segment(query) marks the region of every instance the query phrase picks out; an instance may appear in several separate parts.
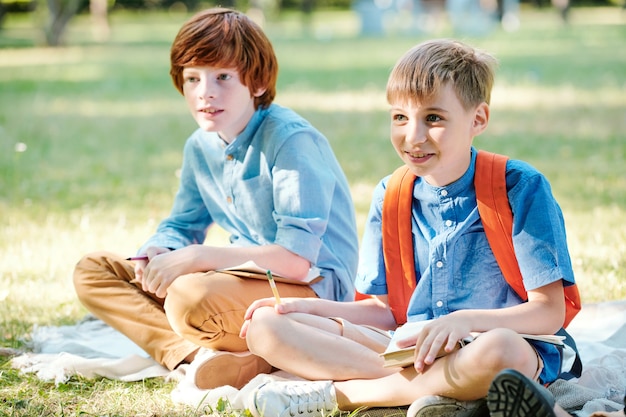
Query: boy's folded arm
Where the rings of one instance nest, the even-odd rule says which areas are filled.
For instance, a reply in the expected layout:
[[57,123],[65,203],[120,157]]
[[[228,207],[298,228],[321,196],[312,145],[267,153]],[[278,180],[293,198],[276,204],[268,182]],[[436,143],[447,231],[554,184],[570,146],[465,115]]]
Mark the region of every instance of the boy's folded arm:
[[559,331],[563,325],[565,317],[565,305],[562,280],[559,280],[527,292],[528,297],[528,301],[515,306],[509,307],[502,310],[504,314],[498,319],[502,320],[503,327],[507,327],[512,329],[519,333],[539,335],[540,334],[553,334]]
[[321,299],[314,299],[315,303],[310,305],[315,307],[307,312],[311,314],[318,315],[324,317],[339,317],[347,320],[354,324],[372,326],[381,330],[392,330],[396,328],[397,324],[390,310],[386,303],[378,296],[356,301],[348,302],[343,302]]
[[557,280],[557,281],[528,292],[528,302],[523,304],[527,304],[531,307],[526,318],[527,322],[533,323],[534,332],[517,330],[521,333],[538,334],[553,334],[557,332],[562,328],[565,318],[565,313],[566,309],[564,295],[563,280]]
[[370,325],[382,330],[395,330],[398,326],[389,306],[386,295],[378,295],[354,302],[359,308],[363,308],[363,311],[358,311],[355,316],[350,320],[357,324]]
[[472,323],[472,332],[485,332],[497,328],[509,328],[519,333],[536,335],[543,334],[554,334],[562,327],[565,314],[565,309],[562,280],[528,291],[528,301],[514,306],[495,309],[482,309],[460,310],[450,314],[452,316],[470,318]]
[[230,268],[245,264],[247,262],[251,261],[265,270],[271,270],[274,274],[293,279],[302,279],[306,278],[311,265],[308,260],[292,252],[280,245],[276,244],[268,244],[270,245],[252,246],[225,246],[227,247],[199,245],[204,254],[201,258],[202,266],[203,270],[216,270]]

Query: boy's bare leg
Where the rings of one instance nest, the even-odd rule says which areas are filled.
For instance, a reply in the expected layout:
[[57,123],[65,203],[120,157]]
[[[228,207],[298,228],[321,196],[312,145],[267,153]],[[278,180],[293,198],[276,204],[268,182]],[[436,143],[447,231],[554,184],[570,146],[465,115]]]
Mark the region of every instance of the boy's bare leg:
[[[254,345],[248,345],[252,352],[263,357],[274,366],[307,379],[326,379],[333,380],[340,410],[353,410],[362,406],[397,406],[410,404],[417,398],[428,395],[441,395],[463,400],[473,400],[485,397],[490,383],[498,372],[506,368],[513,368],[532,378],[536,372],[538,366],[536,353],[526,341],[514,332],[506,329],[497,329],[484,334],[466,347],[438,360],[424,372],[418,375],[412,366],[399,372],[397,368],[383,368],[381,359],[376,352],[348,339],[337,337],[342,330],[339,324],[325,318],[303,314],[276,315],[271,309],[258,309],[255,314],[269,315],[258,322],[264,326],[250,326],[248,341],[255,340]],[[254,331],[263,331],[275,337],[261,337]]]
[[534,376],[538,366],[536,353],[526,341],[514,332],[506,329],[497,329],[482,335],[469,345],[438,360],[424,372],[419,374],[411,367],[384,378],[372,380],[358,380],[335,382],[335,387],[339,408],[343,410],[352,410],[365,405],[369,406],[388,407],[409,404],[418,398],[429,395],[440,395],[464,401],[480,399],[486,396],[490,383],[498,372],[506,368],[516,369],[528,376]]
[[309,380],[335,380],[380,378],[397,372],[398,368],[383,368],[383,361],[378,352],[364,346],[347,338],[342,337],[342,324],[328,318],[302,313],[276,314],[272,308],[265,307],[255,310],[255,319],[248,329],[247,341],[249,350],[253,353],[264,358],[273,366]]

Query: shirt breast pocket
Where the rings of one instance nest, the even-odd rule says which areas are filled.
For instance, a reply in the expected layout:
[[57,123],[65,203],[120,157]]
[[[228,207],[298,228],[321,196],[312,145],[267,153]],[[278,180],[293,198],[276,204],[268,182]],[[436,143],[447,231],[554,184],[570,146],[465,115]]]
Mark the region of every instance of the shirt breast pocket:
[[461,298],[472,295],[482,294],[488,297],[495,293],[499,293],[505,283],[503,276],[484,233],[480,232],[464,234],[456,241],[452,255],[452,259],[454,259],[454,280],[455,286]]

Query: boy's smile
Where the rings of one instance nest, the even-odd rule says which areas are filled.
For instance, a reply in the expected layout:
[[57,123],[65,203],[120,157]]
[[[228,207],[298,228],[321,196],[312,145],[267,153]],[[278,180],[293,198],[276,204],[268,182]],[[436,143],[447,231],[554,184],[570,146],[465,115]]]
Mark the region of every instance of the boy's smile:
[[440,92],[424,102],[410,101],[402,103],[392,103],[391,114],[391,141],[400,157],[413,173],[424,178],[430,184],[436,186],[445,186],[455,181],[463,175],[469,166],[471,145],[474,137],[482,132],[487,126],[489,111],[487,103],[482,103],[475,108],[467,110],[463,107],[450,83],[442,88]]
[[434,155],[434,153],[428,153],[430,154],[424,153],[415,153],[407,152],[408,157],[415,161],[415,163],[419,164],[423,164],[424,163]]

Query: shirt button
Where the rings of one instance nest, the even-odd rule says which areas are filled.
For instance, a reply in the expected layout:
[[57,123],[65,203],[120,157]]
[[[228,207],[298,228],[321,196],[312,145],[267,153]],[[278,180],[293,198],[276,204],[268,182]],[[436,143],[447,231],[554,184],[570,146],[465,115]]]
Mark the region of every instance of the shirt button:
[[228,161],[232,161],[233,160],[233,156],[234,155],[230,154],[226,156],[226,158]]
[[442,268],[443,266],[443,262],[441,261],[437,261],[436,264],[437,268]]
[[448,191],[444,189],[443,191],[442,189],[440,194],[442,194],[440,195],[446,197],[448,195]]
[[436,302],[436,306],[440,308],[441,307],[443,306],[443,302],[440,300]]
[[226,198],[227,203],[230,204],[232,203],[232,196],[231,198],[230,196]]
[[454,223],[450,220],[446,220],[445,223],[446,226],[448,227],[452,226],[452,223]]

